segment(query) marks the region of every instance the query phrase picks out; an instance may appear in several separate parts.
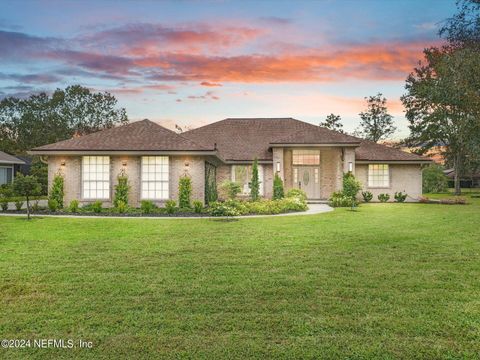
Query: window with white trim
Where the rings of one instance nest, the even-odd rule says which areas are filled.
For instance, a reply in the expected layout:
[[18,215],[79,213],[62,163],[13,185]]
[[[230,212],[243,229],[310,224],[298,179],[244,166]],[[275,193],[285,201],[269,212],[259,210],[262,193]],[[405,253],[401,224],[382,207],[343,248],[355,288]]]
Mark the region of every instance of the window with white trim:
[[389,171],[389,164],[369,164],[368,169],[368,187],[381,187],[386,188],[390,186]]
[[0,166],[0,185],[6,184],[10,184],[12,182],[13,178],[13,167],[9,167],[5,166],[6,167]]
[[294,149],[292,155],[293,165],[319,165],[320,163],[320,151],[315,149]]
[[158,200],[169,199],[169,156],[142,156],[141,175],[141,199]]
[[[250,184],[252,176],[252,165],[232,165],[232,181],[238,183],[241,188],[241,195],[250,195]],[[258,174],[260,183],[259,192],[262,197],[264,193],[264,183],[263,179],[264,175],[264,170],[262,165],[258,165]]]
[[82,156],[82,193],[84,199],[110,199],[110,157],[106,156]]

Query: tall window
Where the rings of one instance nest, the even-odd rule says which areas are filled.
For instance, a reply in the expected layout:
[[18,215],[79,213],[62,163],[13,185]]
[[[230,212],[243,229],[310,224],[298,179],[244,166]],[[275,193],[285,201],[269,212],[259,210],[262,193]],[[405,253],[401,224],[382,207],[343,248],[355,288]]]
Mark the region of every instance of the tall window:
[[[242,190],[241,195],[250,195],[250,185],[252,174],[252,165],[232,165],[232,180],[240,185]],[[258,165],[258,172],[260,184],[259,194],[263,197],[264,191],[263,166]]]
[[142,199],[161,200],[169,198],[169,160],[168,156],[144,156],[142,159],[142,164],[141,179],[142,185],[141,195]]
[[82,182],[83,199],[110,199],[110,158],[107,156],[84,156],[82,159]]
[[13,179],[13,171],[12,167],[1,167],[0,165],[0,185],[7,184],[11,183]]
[[292,156],[293,154],[293,165],[319,165],[320,163],[320,154],[319,150],[311,149],[300,149],[296,150],[294,148]]
[[369,164],[368,171],[368,183],[369,187],[390,187],[389,172],[389,164]]

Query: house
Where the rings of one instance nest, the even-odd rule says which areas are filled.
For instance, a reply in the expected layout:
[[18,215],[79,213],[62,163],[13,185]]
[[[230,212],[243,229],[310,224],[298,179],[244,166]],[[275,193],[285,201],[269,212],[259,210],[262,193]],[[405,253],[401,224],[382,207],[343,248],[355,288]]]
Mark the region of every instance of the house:
[[232,180],[240,184],[244,195],[248,194],[253,160],[258,158],[261,196],[272,197],[274,173],[278,173],[284,182],[286,189],[299,188],[305,191],[309,199],[328,199],[333,192],[342,189],[342,177],[345,172],[352,171],[365,187],[376,196],[381,193],[388,193],[392,196],[397,190],[410,194],[409,200],[415,199],[422,194],[421,166],[431,160],[291,118],[252,118],[248,119],[226,119],[180,134],[176,133],[148,120],[141,121],[32,149],[31,154],[48,156],[49,185],[56,173],[62,173],[65,179],[65,202],[77,199],[84,203],[102,199],[106,206],[111,205],[117,175],[123,172],[128,175],[131,187],[129,204],[136,207],[142,199],[146,199],[161,203],[168,199],[178,199],[178,179],[185,174],[191,176],[193,185],[192,198],[205,201],[210,189],[226,180]]
[[0,185],[8,184],[12,183],[15,175],[16,166],[17,167],[25,164],[25,162],[18,158],[1,151],[0,152]]

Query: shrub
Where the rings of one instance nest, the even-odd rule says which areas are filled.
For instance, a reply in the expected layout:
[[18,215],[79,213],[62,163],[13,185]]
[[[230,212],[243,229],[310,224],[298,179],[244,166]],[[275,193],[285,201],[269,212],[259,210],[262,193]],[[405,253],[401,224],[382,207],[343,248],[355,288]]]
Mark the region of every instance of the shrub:
[[235,200],[228,200],[230,201],[222,202],[215,202],[211,203],[209,209],[209,213],[213,216],[237,216],[241,215],[241,213],[234,204]]
[[448,185],[448,180],[447,176],[443,172],[443,168],[435,163],[424,168],[422,172],[422,177],[423,193],[430,193],[443,192],[447,191]]
[[196,200],[194,201],[193,202],[194,212],[197,213],[202,213],[203,209],[203,203],[201,201],[197,200]]
[[24,201],[20,200],[16,200],[18,201],[15,201],[15,204],[14,202],[16,210],[19,211],[21,210],[24,204]]
[[50,188],[49,200],[55,200],[59,209],[63,208],[64,202],[64,177],[59,173],[58,173],[54,176],[53,180],[51,190]]
[[122,202],[124,207],[128,205],[128,195],[130,188],[130,186],[128,182],[128,176],[123,172],[117,176],[117,185],[115,185],[115,191],[113,204],[115,208],[119,209],[119,203]]
[[73,213],[78,213],[79,209],[79,201],[75,199],[71,201],[69,205],[69,211]]
[[306,193],[303,191],[299,189],[297,189],[293,188],[295,189],[291,189],[286,193],[285,197],[288,198],[296,197],[306,201],[307,197]]
[[237,196],[241,191],[241,187],[238,183],[231,181],[226,180],[220,185],[220,189],[223,197],[227,199],[235,199]]
[[102,203],[100,200],[98,200],[93,203],[92,202],[91,208],[93,212],[97,213],[101,213],[102,211],[103,204]]
[[119,213],[124,213],[128,211],[128,206],[124,201],[120,200],[117,202],[117,206],[115,208],[118,212]]
[[385,193],[383,193],[378,195],[378,200],[383,203],[387,202],[390,199],[390,195]]
[[191,201],[192,185],[192,181],[190,177],[185,175],[185,176],[180,177],[179,182],[179,207],[182,208],[191,208]]
[[0,206],[2,210],[4,212],[8,210],[8,202],[13,193],[13,191],[10,185],[4,184],[0,186]]
[[373,198],[373,194],[369,191],[364,191],[366,192],[362,192],[362,195],[363,199],[366,203],[370,202]]
[[59,208],[58,203],[56,199],[50,198],[52,199],[48,199],[48,207],[51,212],[56,212]]
[[176,211],[176,202],[173,200],[167,200],[165,203],[165,209],[168,214],[174,214]]
[[258,160],[259,159],[255,158],[253,163],[252,170],[252,176],[250,184],[250,196],[252,200],[252,201],[256,201],[259,199],[260,183],[258,171]]
[[141,206],[140,206],[142,213],[146,214],[150,214],[154,212],[157,207],[152,201],[148,200],[144,200],[142,201],[141,202]]
[[274,200],[278,200],[284,198],[284,191],[283,182],[279,175],[276,173],[274,178],[273,185],[273,198]]
[[351,198],[355,200],[359,191],[361,190],[362,186],[361,184],[355,177],[351,172],[348,172],[343,175],[343,195]]
[[329,200],[329,205],[333,207],[352,207],[355,205],[351,204],[356,202],[356,200],[349,196],[347,196],[342,192],[334,192],[331,196]]
[[31,207],[33,212],[38,212],[40,210],[39,201],[40,200],[35,200],[33,203],[32,207]]
[[405,202],[406,198],[407,198],[407,194],[403,194],[402,192],[395,192],[394,197],[395,201],[399,203],[401,203]]

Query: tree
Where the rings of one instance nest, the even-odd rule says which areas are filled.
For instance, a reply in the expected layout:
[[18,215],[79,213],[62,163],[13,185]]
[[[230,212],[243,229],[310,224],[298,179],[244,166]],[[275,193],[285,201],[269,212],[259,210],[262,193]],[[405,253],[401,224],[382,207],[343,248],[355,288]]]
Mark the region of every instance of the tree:
[[284,198],[284,189],[283,182],[278,173],[275,173],[275,176],[273,182],[273,198],[274,200],[278,200]]
[[48,165],[42,162],[38,156],[34,156],[32,160],[32,164],[30,168],[29,174],[36,177],[41,186],[41,195],[46,195],[48,192]]
[[424,168],[422,172],[422,181],[423,193],[437,193],[446,191],[448,187],[448,178],[444,173],[442,167],[436,164],[432,164]]
[[187,208],[191,208],[192,181],[191,179],[188,175],[184,175],[180,177],[179,182],[179,190],[178,194],[179,198],[179,207],[187,209]]
[[14,190],[17,195],[26,197],[27,209],[27,217],[30,221],[30,197],[37,195],[41,192],[41,187],[36,178],[30,175],[26,176],[20,173],[18,173],[15,178],[13,185]]
[[393,134],[396,130],[393,121],[393,117],[388,113],[387,106],[387,99],[379,92],[376,96],[364,97],[367,101],[367,110],[360,113],[361,122],[355,133],[357,136],[376,142]]
[[19,99],[12,97],[5,98],[0,103],[0,146],[2,150],[18,154],[24,153],[32,148],[50,143],[68,139],[74,136],[80,136],[104,129],[127,123],[128,119],[124,108],[117,108],[117,101],[114,96],[106,92],[102,93],[93,93],[88,89],[75,84],[63,90],[57,89],[51,96],[45,93],[33,95],[26,99]]
[[344,133],[343,129],[343,125],[341,122],[341,117],[332,113],[326,117],[325,121],[320,123],[319,126],[323,127],[342,133]]
[[115,185],[114,203],[114,207],[117,208],[123,206],[128,206],[128,196],[130,188],[129,182],[128,181],[128,177],[124,171],[122,170],[118,176],[117,177],[117,185]]
[[443,46],[439,48],[434,47],[424,50],[424,60],[413,71],[406,80],[406,86],[407,93],[401,98],[406,110],[406,116],[410,124],[411,138],[416,140],[424,152],[436,143],[444,143],[448,145],[445,155],[447,161],[455,170],[455,191],[457,195],[461,193],[460,178],[468,172],[468,168],[476,167],[476,159],[480,150],[480,74],[480,3],[476,1],[458,1],[459,12],[446,22],[445,26],[438,33],[449,41]]
[[52,183],[52,185],[49,196],[49,200],[55,201],[58,207],[58,208],[63,209],[64,205],[64,177],[60,174],[62,173],[57,173],[54,177]]
[[250,196],[253,201],[257,201],[259,197],[260,184],[258,170],[258,160],[259,159],[255,158],[253,163],[252,170],[252,176],[250,184]]

